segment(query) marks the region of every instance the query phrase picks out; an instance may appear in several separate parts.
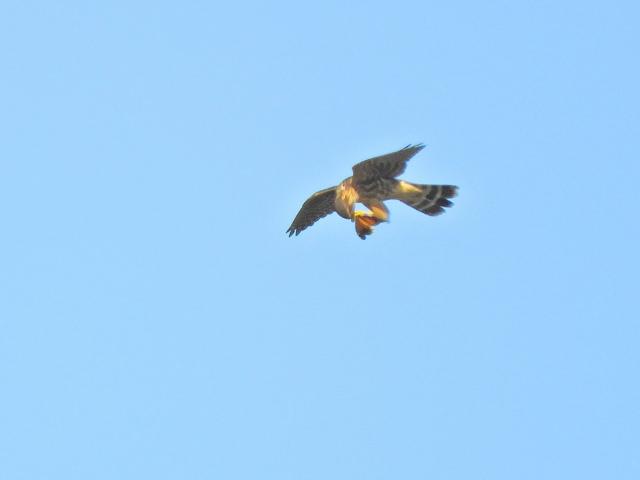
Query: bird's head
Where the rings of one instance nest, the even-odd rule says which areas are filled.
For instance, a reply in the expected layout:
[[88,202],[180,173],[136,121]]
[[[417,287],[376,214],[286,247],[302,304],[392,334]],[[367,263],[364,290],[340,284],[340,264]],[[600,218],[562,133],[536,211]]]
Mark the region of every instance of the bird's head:
[[348,178],[339,184],[336,190],[336,198],[335,203],[336,211],[341,217],[349,219],[353,218],[354,205],[357,201],[358,196],[356,191],[352,186],[351,178]]

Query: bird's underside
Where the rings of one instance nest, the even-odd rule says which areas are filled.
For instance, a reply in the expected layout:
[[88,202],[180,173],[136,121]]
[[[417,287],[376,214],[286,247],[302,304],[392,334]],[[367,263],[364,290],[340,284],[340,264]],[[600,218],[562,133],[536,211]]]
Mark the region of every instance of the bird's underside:
[[[416,184],[395,178],[404,172],[407,161],[424,148],[423,144],[413,146],[410,145],[398,151],[363,161],[353,166],[353,175],[336,186],[319,191],[306,200],[287,231],[290,235],[297,235],[320,219],[334,212],[355,223],[356,232],[360,238],[364,239],[373,232],[373,228],[380,223],[388,221],[389,213],[384,201],[393,199],[398,200],[430,216],[435,216],[444,213],[444,208],[454,206],[450,199],[457,195],[457,187],[452,185],[434,185]],[[362,203],[368,210],[355,210],[355,203]]]

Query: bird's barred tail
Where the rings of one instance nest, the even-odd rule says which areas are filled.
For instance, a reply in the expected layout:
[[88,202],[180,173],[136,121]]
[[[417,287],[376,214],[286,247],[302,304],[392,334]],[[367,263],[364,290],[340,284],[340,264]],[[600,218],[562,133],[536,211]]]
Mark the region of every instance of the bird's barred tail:
[[445,212],[444,208],[453,206],[453,202],[448,199],[455,197],[457,194],[458,187],[451,185],[428,185],[410,184],[420,190],[405,196],[399,199],[406,204],[428,215],[433,216],[439,215]]

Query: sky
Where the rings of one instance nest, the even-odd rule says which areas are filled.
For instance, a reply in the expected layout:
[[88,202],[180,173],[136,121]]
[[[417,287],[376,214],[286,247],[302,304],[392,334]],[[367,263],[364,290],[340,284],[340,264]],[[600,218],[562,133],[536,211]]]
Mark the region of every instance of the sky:
[[[55,2],[5,0],[0,9],[0,479],[216,479],[339,480],[640,478],[640,336],[638,298],[640,86],[638,4],[630,1],[546,1],[246,2],[165,1]],[[362,242],[351,223],[333,214],[292,239],[284,234],[305,198],[350,176],[353,163],[421,141],[428,146],[411,160],[403,177],[413,182],[458,184],[460,196],[446,214],[432,219],[398,202],[389,202],[392,218]]]

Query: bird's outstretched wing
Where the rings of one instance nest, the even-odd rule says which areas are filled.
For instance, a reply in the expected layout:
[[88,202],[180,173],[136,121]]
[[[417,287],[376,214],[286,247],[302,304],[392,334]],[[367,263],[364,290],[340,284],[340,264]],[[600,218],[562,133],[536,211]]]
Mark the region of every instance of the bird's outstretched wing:
[[366,183],[372,179],[383,178],[394,178],[402,174],[405,170],[407,161],[424,148],[423,144],[409,145],[400,150],[380,156],[368,159],[353,166],[353,178],[355,183]]
[[297,235],[302,231],[313,224],[318,220],[326,216],[335,211],[335,203],[336,187],[334,186],[315,193],[305,201],[286,233],[290,236],[294,234]]

